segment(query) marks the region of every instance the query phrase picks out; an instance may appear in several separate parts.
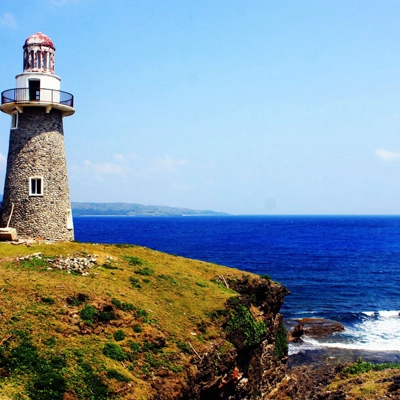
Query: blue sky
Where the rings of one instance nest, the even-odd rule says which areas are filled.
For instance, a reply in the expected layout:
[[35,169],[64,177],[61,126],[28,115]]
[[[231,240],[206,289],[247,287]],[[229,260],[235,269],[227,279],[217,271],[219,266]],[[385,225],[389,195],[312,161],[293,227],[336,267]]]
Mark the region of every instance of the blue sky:
[[[109,202],[126,202],[217,210],[235,214],[400,214],[400,1],[336,0],[332,1],[174,0],[5,0],[0,2],[0,32],[1,36],[0,91],[15,87],[15,75],[22,72],[22,47],[26,38],[39,31],[49,35],[57,48],[55,71],[62,79],[61,89],[74,94],[76,113],[64,119],[65,139],[72,201]],[[0,188],[4,185],[10,116],[0,113]]]

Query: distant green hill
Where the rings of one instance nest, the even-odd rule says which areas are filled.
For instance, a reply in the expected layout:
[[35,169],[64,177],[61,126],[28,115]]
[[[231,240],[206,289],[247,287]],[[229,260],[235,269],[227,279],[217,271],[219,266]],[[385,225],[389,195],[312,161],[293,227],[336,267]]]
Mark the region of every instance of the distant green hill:
[[115,215],[138,216],[186,216],[190,215],[199,216],[208,216],[229,215],[226,213],[218,212],[207,210],[197,210],[186,208],[179,208],[163,206],[149,206],[133,203],[102,203],[80,202],[72,202],[72,208],[74,216],[83,215]]

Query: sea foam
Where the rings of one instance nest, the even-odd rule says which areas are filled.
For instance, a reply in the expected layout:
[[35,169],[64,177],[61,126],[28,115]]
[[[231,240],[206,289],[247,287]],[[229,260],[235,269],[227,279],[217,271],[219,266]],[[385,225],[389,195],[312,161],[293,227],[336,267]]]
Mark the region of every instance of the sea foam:
[[295,354],[301,351],[322,348],[336,348],[353,350],[384,351],[400,351],[400,321],[399,310],[394,311],[363,312],[358,320],[349,326],[345,326],[345,331],[340,333],[336,333],[326,338],[320,339],[312,338],[304,335],[302,338],[303,344],[299,346],[294,345],[290,346],[290,354]]

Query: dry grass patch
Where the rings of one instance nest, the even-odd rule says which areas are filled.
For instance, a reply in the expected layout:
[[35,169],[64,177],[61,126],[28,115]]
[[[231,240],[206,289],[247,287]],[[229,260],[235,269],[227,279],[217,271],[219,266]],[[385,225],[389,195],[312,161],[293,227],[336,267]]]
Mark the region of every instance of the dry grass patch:
[[370,400],[389,398],[400,398],[400,365],[394,364],[372,364],[359,359],[359,360],[345,368],[326,388],[327,391],[343,391],[346,395],[346,399],[355,400],[361,399]]

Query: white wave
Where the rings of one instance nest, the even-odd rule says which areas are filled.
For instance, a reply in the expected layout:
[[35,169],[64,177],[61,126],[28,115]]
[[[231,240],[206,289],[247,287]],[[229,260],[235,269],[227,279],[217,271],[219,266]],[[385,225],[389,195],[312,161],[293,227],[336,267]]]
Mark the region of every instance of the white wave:
[[320,348],[320,346],[312,344],[313,343],[307,343],[303,341],[302,343],[289,343],[288,356],[295,354],[309,350],[315,350],[319,348]]
[[303,343],[300,347],[296,346],[290,346],[291,355],[308,349],[329,348],[335,348],[357,350],[382,351],[400,351],[400,320],[399,311],[380,311],[378,312],[364,312],[365,317],[362,321],[358,322],[353,325],[346,328],[345,332],[334,334],[327,338],[320,339],[316,339],[305,336],[302,337]]
[[398,310],[391,310],[387,311],[367,311],[362,313],[368,316],[374,316],[386,318],[399,317],[400,315],[400,311]]

